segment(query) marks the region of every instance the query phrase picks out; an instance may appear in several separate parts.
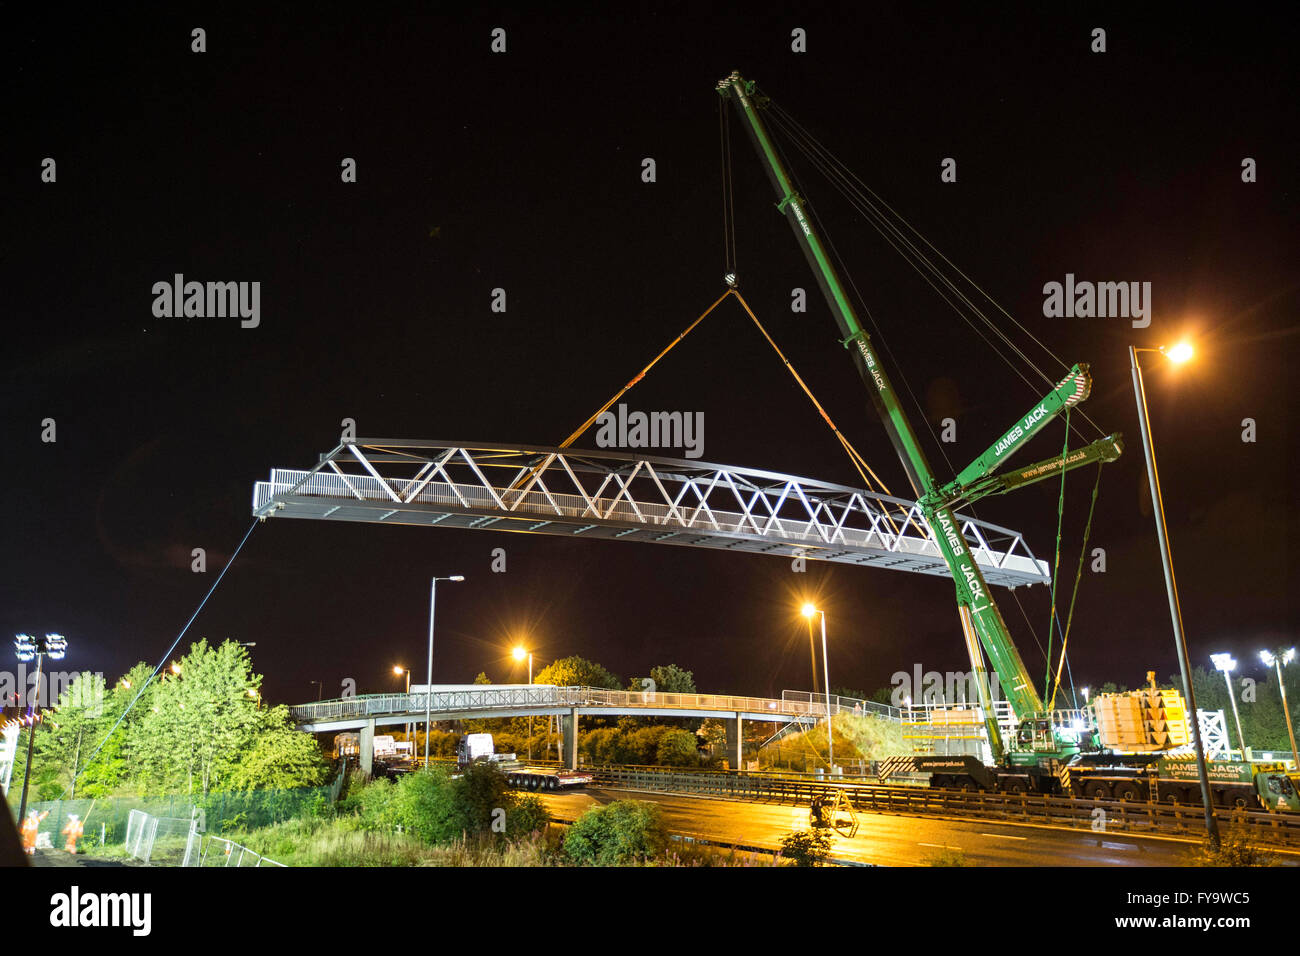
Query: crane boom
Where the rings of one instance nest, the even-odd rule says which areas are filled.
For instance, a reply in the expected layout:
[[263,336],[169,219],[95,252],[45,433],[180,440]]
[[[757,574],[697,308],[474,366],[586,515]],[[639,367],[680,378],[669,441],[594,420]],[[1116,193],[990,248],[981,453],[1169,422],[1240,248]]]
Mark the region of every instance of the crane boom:
[[[1087,396],[1090,383],[1086,366],[1075,366],[1063,381],[1023,420],[1002,436],[1000,452],[997,443],[950,484],[940,488],[880,358],[858,319],[840,278],[772,142],[759,112],[763,102],[756,95],[756,85],[734,72],[717,84],[718,93],[734,103],[778,196],[777,208],[785,215],[814,272],[854,362],[905,471],[923,515],[953,579],[960,621],[975,675],[992,753],[999,761],[1005,753],[990,696],[983,656],[988,658],[1018,720],[1043,711],[1043,703],[1011,637],[991,592],[971,553],[950,503],[990,474],[1007,457],[1055,415]],[[1090,460],[1102,460],[1105,455],[1090,446]],[[1118,435],[1113,450],[1118,455]]]

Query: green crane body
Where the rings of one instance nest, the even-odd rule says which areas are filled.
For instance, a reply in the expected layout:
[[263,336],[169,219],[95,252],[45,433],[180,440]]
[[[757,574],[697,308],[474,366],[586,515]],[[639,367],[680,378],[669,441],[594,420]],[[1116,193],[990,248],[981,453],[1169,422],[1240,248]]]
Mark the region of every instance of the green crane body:
[[1035,746],[1009,753],[1004,747],[991,699],[983,655],[987,655],[1018,722],[1042,713],[1043,703],[1009,633],[999,609],[961,531],[961,523],[952,509],[957,503],[1011,490],[1080,466],[1118,458],[1122,448],[1119,434],[998,478],[991,474],[1057,415],[1087,397],[1092,383],[1086,365],[1076,365],[1057,386],[951,483],[939,485],[880,359],[858,318],[841,281],[766,131],[755,97],[755,84],[734,72],[716,85],[721,96],[733,100],[778,196],[777,207],[788,219],[812,268],[878,414],[901,461],[920,509],[953,579],[960,621],[975,676],[994,760],[1026,763],[1049,759],[1067,759],[1079,750],[1076,743],[1053,736],[1048,743],[1035,733]]

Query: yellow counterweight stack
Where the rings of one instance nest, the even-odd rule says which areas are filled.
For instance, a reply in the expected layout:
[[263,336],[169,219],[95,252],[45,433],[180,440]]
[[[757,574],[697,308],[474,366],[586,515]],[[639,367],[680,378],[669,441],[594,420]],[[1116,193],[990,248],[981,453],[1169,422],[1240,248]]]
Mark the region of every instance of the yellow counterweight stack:
[[1148,672],[1149,687],[1137,691],[1098,695],[1092,703],[1096,719],[1100,743],[1103,748],[1119,752],[1144,753],[1172,750],[1187,745],[1190,739],[1184,701],[1179,691],[1158,689],[1152,672]]

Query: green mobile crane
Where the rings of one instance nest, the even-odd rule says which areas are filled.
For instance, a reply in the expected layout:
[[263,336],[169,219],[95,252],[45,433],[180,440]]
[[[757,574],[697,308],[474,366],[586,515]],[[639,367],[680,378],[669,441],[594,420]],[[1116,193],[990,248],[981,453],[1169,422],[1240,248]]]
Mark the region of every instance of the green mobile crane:
[[[1002,436],[951,481],[942,485],[936,478],[874,345],[859,321],[845,288],[770,138],[761,115],[764,104],[754,85],[735,72],[717,84],[719,94],[733,103],[775,189],[778,209],[786,216],[814,272],[874,406],[901,461],[912,490],[955,585],[958,613],[977,687],[990,746],[996,764],[1004,765],[1015,779],[1050,777],[1081,749],[1078,719],[1048,713],[1010,636],[999,609],[961,531],[954,509],[989,495],[1007,492],[1086,465],[1117,460],[1122,451],[1121,436],[1115,433],[1086,446],[1002,475],[995,474],[1006,461],[1055,417],[1088,397],[1092,382],[1086,365],[1078,364]],[[985,663],[985,654],[998,677],[1019,726],[1013,742],[1004,744],[993,706]]]

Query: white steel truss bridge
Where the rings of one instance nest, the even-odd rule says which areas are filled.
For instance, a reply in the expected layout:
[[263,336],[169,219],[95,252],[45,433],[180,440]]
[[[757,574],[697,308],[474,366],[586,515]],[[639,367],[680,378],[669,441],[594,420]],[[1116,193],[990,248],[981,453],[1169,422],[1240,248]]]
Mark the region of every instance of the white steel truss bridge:
[[[949,572],[917,503],[864,490],[779,473],[700,462],[567,448],[393,439],[359,439],[338,445],[309,470],[275,469],[253,488],[253,514],[259,518],[280,517],[532,533],[665,544],[795,557],[949,577]],[[962,535],[989,584],[1013,587],[1050,582],[1048,564],[1033,557],[1021,533],[959,515]]]

